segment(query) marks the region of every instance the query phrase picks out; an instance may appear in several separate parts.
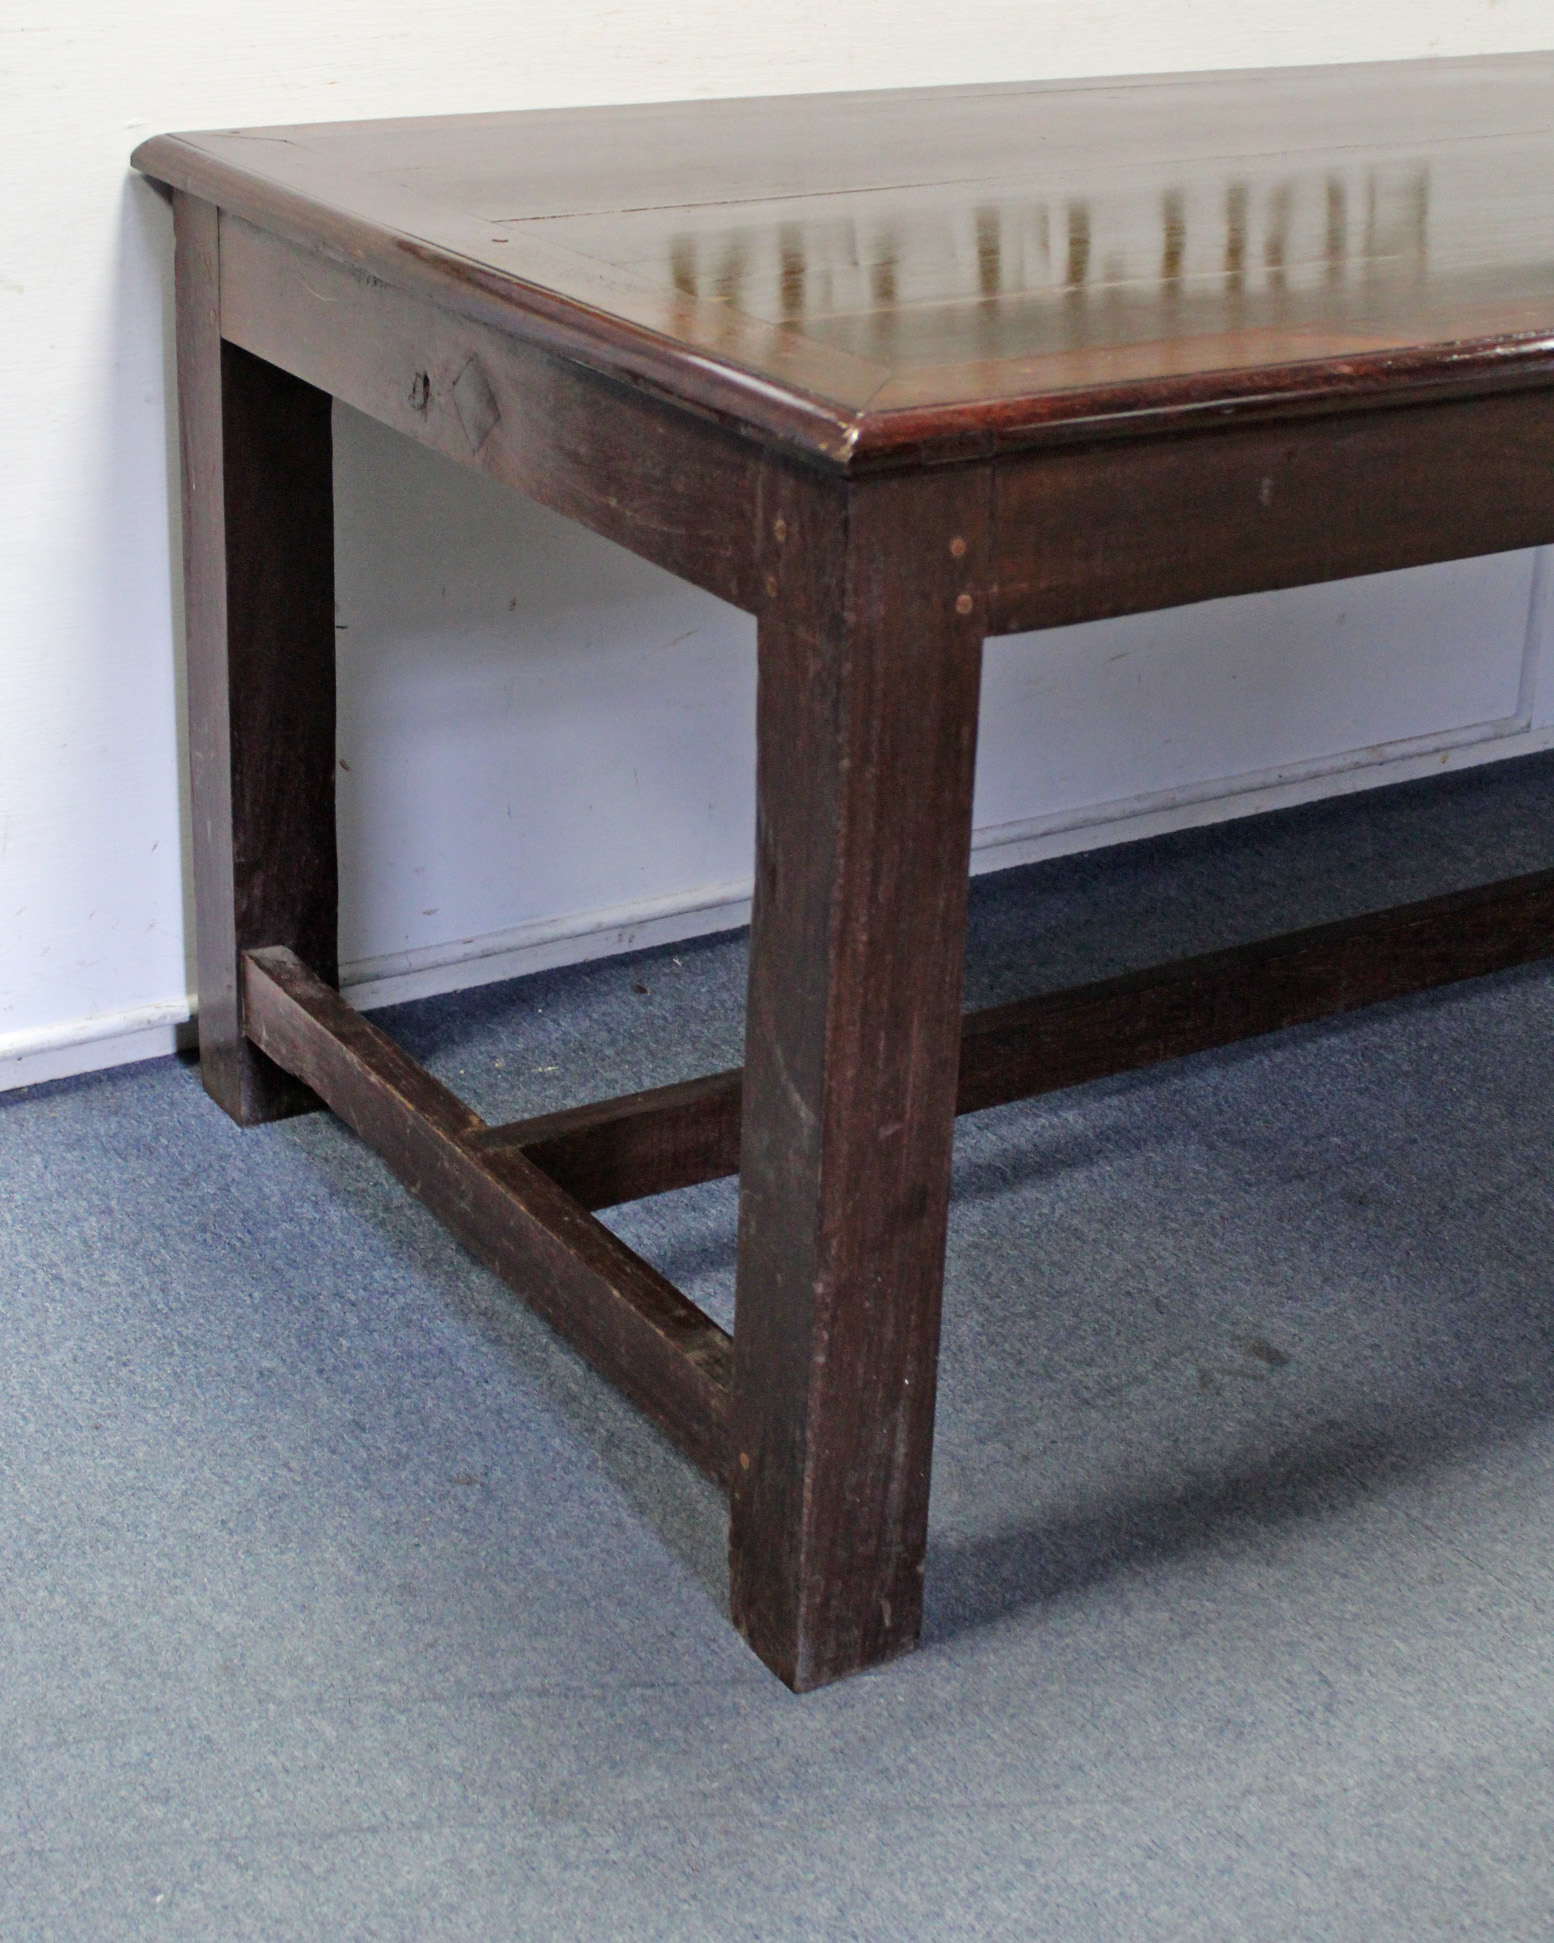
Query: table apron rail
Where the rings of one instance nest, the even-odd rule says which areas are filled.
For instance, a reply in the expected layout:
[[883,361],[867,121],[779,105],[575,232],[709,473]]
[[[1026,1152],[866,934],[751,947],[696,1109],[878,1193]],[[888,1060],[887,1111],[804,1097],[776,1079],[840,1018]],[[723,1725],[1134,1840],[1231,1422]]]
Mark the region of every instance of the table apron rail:
[[225,215],[220,224],[221,331],[228,340],[460,464],[471,466],[749,612],[762,601],[759,533],[763,455],[759,447],[694,412],[665,406],[650,395],[263,232]]
[[[1554,955],[1554,870],[1326,924],[970,1014],[963,1022],[957,1112],[974,1112]],[[741,1071],[733,1070],[472,1134],[471,1148],[485,1156],[523,1154],[586,1208],[595,1209],[737,1173],[740,1159]]]
[[1410,405],[1379,406],[1287,423],[1235,426],[1005,461],[995,467],[987,631],[1002,634],[1170,607],[1215,598],[1339,580],[1554,542],[1554,388]]

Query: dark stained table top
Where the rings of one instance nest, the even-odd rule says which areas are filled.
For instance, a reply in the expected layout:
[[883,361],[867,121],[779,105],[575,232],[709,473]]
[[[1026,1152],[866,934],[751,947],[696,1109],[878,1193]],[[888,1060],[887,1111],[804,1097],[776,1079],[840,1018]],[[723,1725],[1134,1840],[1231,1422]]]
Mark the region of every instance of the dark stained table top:
[[137,167],[243,217],[449,304],[838,462],[992,449],[1238,414],[1327,409],[1336,399],[1470,391],[1554,380],[1554,53],[1483,59],[667,104],[303,126],[156,137],[135,152]]

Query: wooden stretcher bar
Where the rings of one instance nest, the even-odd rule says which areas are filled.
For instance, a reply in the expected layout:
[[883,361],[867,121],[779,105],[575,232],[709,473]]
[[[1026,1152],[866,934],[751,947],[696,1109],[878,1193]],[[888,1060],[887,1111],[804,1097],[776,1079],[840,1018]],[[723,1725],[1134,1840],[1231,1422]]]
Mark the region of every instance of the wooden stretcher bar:
[[[244,955],[244,1024],[248,1039],[346,1121],[455,1235],[627,1395],[718,1483],[728,1485],[732,1338],[713,1320],[592,1216],[592,1210],[738,1173],[742,1072],[738,1069],[492,1128],[284,947]],[[972,1014],[963,1021],[957,1112],[969,1113],[1545,957],[1554,943],[1554,871],[1544,871],[1202,955]]]

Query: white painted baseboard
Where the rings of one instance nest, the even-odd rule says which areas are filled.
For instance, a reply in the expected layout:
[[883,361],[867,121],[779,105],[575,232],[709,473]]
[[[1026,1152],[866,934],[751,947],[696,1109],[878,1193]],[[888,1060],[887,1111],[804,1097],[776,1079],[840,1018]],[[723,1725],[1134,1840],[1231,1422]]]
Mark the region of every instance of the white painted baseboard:
[[1167,791],[1018,823],[984,828],[973,834],[973,875],[1097,848],[1472,767],[1491,761],[1537,753],[1554,747],[1554,726],[1530,727],[1519,718],[1504,725],[1490,723],[1449,736],[1431,737],[1350,754],[1338,760],[1299,765],[1182,791]]
[[192,997],[185,996],[126,1011],[107,1013],[0,1036],[0,1092],[164,1056],[195,1043]]
[[[1359,751],[1328,761],[1087,808],[1082,812],[981,829],[973,837],[972,873],[983,874],[1022,864],[1539,751],[1554,747],[1554,726],[1529,727],[1522,716],[1444,735]],[[341,969],[342,990],[361,1011],[474,987],[558,966],[716,933],[748,923],[751,887],[747,880],[524,925],[492,934],[346,964]],[[194,1043],[193,1000],[187,996],[136,1009],[0,1036],[0,1092],[166,1055]]]
[[542,970],[736,928],[749,921],[751,883],[747,880],[522,925],[496,933],[341,965],[341,987],[358,1009],[365,1010],[490,983]]

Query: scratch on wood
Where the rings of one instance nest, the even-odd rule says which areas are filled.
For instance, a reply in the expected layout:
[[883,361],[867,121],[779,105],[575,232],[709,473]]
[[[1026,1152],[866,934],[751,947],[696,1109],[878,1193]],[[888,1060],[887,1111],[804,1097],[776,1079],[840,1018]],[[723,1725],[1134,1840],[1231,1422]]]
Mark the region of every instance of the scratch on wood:
[[451,388],[456,411],[472,452],[478,452],[501,419],[501,411],[494,392],[478,359],[472,355]]

